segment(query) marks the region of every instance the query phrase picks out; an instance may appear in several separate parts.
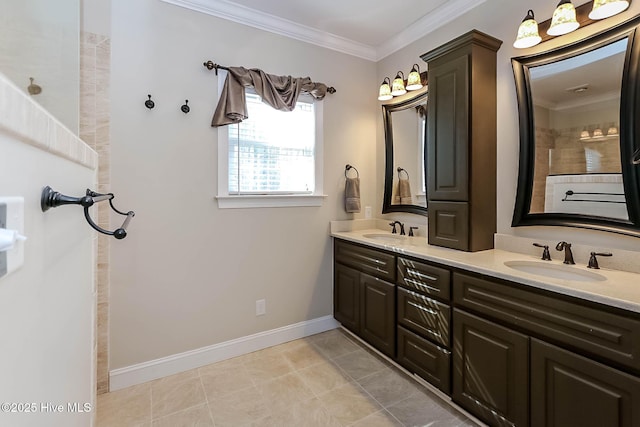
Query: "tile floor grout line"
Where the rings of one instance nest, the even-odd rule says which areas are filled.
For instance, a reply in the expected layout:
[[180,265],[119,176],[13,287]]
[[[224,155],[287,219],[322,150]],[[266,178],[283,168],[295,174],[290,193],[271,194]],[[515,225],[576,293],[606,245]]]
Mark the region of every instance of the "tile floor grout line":
[[215,427],[215,421],[213,416],[212,411],[206,391],[203,380],[202,375],[199,368],[197,368],[197,372],[200,383],[204,394],[206,407],[209,413],[209,417],[213,425],[213,427]]

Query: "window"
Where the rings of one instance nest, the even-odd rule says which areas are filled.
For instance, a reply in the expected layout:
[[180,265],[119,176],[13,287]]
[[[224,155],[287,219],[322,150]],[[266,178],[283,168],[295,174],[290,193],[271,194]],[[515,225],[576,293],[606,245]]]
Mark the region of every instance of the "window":
[[[220,208],[298,206],[319,206],[322,201],[322,103],[305,96],[299,98],[294,110],[290,112],[279,111],[262,102],[259,96],[250,89],[246,89],[247,110],[249,118],[239,123],[218,128],[219,157],[218,162],[219,166],[218,203]],[[224,76],[219,76],[220,80],[224,83]]]

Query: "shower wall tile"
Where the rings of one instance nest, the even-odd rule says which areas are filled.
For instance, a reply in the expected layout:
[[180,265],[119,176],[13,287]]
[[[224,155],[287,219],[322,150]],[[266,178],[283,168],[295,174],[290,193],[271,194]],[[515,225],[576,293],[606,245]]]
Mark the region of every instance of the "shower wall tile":
[[[110,105],[109,101],[110,61],[110,42],[109,37],[84,31],[81,35],[80,60],[80,136],[97,154],[97,180],[96,191],[102,193],[110,192]],[[109,252],[110,236],[99,234],[97,238],[96,271],[97,295],[97,340],[96,344],[97,354],[97,394],[107,393],[109,388],[109,350],[108,346],[109,316],[109,285],[110,281],[109,264]],[[96,222],[102,228],[111,229],[109,204],[98,204],[95,214]]]

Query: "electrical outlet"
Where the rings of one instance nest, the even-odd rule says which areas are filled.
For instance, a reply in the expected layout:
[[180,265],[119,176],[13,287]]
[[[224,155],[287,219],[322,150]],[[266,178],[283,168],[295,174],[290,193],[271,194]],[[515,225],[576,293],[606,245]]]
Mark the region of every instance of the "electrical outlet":
[[266,299],[256,300],[256,316],[265,315],[266,313]]
[[372,210],[371,206],[366,206],[365,209],[365,219],[371,219],[372,217]]

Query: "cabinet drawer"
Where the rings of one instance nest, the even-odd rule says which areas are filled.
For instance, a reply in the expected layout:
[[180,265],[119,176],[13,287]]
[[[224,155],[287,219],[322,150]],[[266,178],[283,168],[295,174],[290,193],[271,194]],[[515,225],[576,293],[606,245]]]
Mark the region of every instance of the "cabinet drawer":
[[520,288],[517,284],[511,285],[500,283],[458,273],[453,274],[453,298],[456,305],[466,307],[524,329],[537,336],[544,337],[577,350],[582,350],[590,355],[607,359],[640,373],[640,320],[581,304],[577,301],[568,301]]
[[447,394],[451,394],[450,374],[451,352],[432,343],[407,330],[400,326],[397,327],[397,340],[398,362],[409,371],[418,375],[425,380],[429,382]]
[[451,310],[449,306],[411,291],[401,288],[397,288],[397,315],[399,324],[440,344],[449,347],[450,343],[450,318]]
[[398,258],[398,283],[403,286],[420,293],[447,301],[450,299],[450,271],[446,269],[404,258]]
[[396,275],[396,260],[394,255],[368,248],[352,244],[336,239],[334,249],[334,261],[354,268],[377,277],[390,281],[395,281]]

